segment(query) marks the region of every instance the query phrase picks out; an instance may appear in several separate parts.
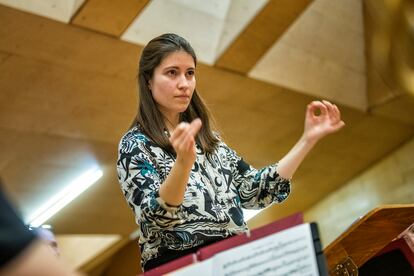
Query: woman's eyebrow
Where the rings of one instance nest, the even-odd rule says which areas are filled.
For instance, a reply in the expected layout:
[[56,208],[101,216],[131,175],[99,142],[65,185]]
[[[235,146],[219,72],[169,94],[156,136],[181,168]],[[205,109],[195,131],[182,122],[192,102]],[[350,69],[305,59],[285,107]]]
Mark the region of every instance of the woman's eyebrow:
[[[175,69],[180,69],[180,67],[176,66],[168,66],[170,67],[165,67],[164,70]],[[194,67],[190,67],[185,70],[195,70],[195,68]]]

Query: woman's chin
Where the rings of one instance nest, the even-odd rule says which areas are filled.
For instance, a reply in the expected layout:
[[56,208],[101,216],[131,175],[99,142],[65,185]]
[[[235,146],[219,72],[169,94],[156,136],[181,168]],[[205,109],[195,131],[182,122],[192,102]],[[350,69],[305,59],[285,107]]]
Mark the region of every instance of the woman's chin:
[[184,106],[178,109],[178,113],[182,113],[186,111],[188,109],[189,105],[185,105],[187,106]]

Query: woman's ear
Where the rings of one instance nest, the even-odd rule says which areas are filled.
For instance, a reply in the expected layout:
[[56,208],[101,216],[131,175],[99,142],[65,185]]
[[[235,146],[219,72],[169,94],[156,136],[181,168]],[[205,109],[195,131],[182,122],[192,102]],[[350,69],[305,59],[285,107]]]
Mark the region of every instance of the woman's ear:
[[148,85],[149,90],[152,91],[152,80],[149,80],[147,85]]

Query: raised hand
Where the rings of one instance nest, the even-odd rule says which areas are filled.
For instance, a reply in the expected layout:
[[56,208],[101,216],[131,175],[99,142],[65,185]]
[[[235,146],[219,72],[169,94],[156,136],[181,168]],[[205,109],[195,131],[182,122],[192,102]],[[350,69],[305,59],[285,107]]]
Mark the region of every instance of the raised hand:
[[181,122],[174,130],[169,140],[171,143],[177,155],[177,161],[186,166],[191,168],[195,161],[196,157],[195,138],[200,129],[201,129],[202,123],[200,119],[194,119],[191,123]]
[[[333,133],[337,131],[342,128],[345,124],[341,119],[341,115],[339,110],[336,105],[324,100],[322,101],[314,101],[310,103],[307,107],[305,121],[303,137],[309,141],[316,142],[328,134]],[[320,110],[320,114],[316,114],[316,110]]]

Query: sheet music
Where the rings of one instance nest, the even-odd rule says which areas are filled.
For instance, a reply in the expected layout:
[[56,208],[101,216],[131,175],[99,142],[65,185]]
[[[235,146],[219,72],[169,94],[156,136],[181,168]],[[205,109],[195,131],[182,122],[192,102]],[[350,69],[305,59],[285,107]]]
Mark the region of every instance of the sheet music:
[[[302,224],[249,243],[223,252],[218,254],[213,257],[214,269],[213,275],[227,276],[236,275],[250,275],[254,276],[263,275],[302,275],[315,276],[319,275],[310,226],[309,224]],[[207,274],[198,274],[202,276]]]

